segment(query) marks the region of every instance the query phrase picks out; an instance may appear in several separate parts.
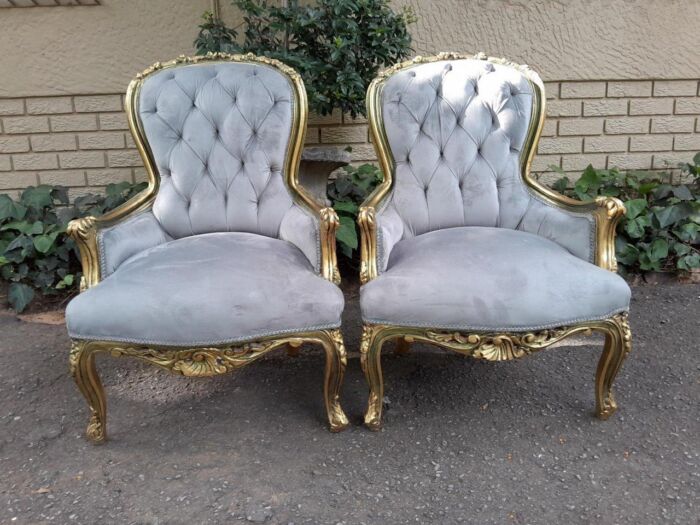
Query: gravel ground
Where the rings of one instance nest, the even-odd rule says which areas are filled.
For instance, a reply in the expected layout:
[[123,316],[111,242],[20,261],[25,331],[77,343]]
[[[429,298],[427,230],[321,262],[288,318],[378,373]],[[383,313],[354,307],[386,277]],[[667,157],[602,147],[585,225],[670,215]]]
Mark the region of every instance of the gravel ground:
[[593,418],[593,378],[602,340],[595,337],[571,340],[563,346],[513,363],[485,363],[419,345],[403,357],[384,352],[387,408],[384,429],[375,434],[359,426],[367,394],[357,355],[359,327],[356,293],[350,293],[345,329],[350,357],[343,400],[354,425],[341,435],[326,431],[321,392],[323,354],[307,347],[297,359],[278,353],[235,373],[213,379],[189,380],[125,359],[102,358],[100,362],[109,405],[108,428],[111,440],[104,446],[92,446],[82,437],[88,410],[67,372],[68,339],[62,326],[24,322],[8,314],[0,315],[0,500],[0,523],[147,523],[151,524],[236,523],[570,523],[699,524],[700,386],[700,285],[693,285],[635,286],[632,311],[633,350],[617,381],[618,414],[606,423]]

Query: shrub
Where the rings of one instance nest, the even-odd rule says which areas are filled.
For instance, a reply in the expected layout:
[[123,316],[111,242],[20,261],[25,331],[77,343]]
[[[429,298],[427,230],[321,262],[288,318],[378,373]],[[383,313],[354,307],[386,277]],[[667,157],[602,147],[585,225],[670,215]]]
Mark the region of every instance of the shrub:
[[382,174],[379,168],[370,164],[365,164],[358,166],[345,166],[338,174],[337,178],[328,183],[328,195],[339,217],[340,223],[336,235],[339,251],[348,261],[355,261],[357,257],[358,239],[359,239],[357,217],[360,205],[382,179]]
[[364,99],[367,87],[380,69],[400,61],[410,54],[411,39],[407,26],[416,20],[412,10],[406,6],[398,13],[393,12],[387,0],[318,0],[311,5],[302,5],[292,0],[287,7],[271,6],[264,0],[234,0],[233,2],[243,13],[244,36],[242,44],[236,41],[237,33],[207,11],[204,15],[204,20],[194,44],[198,54],[212,52],[245,53],[249,52],[278,59],[298,70],[304,81],[312,110],[321,115],[329,114],[336,108],[355,117],[359,114],[365,115]]
[[44,185],[26,188],[17,201],[6,195],[0,195],[0,278],[8,282],[8,302],[18,312],[23,311],[33,299],[36,291],[43,295],[56,295],[75,287],[80,280],[80,263],[74,242],[64,233],[69,220],[88,215],[100,215],[120,205],[145,187],[145,183],[135,184],[124,182],[107,186],[105,195],[89,195],[78,197],[70,205],[66,188]]
[[679,165],[684,179],[689,180],[687,184],[673,185],[666,183],[669,174],[648,172],[621,172],[615,168],[608,170],[598,170],[589,165],[571,189],[569,179],[563,176],[553,186],[557,191],[582,200],[589,200],[599,195],[614,196],[624,201],[627,211],[617,227],[616,256],[622,273],[656,271],[668,272],[687,271],[700,266],[700,152],[691,163]]

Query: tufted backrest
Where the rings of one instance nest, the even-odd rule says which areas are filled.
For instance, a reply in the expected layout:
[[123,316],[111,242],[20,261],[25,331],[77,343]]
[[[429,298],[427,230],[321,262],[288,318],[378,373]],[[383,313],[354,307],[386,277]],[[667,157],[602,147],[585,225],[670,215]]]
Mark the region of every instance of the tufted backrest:
[[254,233],[277,237],[283,215],[292,205],[292,199],[284,180],[287,150],[291,137],[295,99],[294,89],[288,77],[276,68],[260,63],[222,61],[186,64],[164,69],[146,76],[140,89],[137,107],[140,126],[152,153],[160,179],[160,187],[153,205],[153,213],[167,233],[174,238],[204,233],[233,231]]
[[458,59],[429,62],[400,70],[387,79],[381,93],[381,111],[385,133],[395,165],[393,193],[387,205],[394,207],[404,224],[404,238],[439,229],[458,226],[504,226],[514,228],[525,212],[529,198],[520,176],[520,155],[528,132],[533,101],[533,89],[527,78],[516,68],[477,59]]

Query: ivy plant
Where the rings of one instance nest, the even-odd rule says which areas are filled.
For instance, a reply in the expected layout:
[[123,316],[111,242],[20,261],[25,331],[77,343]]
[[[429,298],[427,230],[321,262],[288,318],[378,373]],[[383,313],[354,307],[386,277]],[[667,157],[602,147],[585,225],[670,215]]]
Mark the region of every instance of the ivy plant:
[[616,243],[617,259],[623,273],[648,272],[681,272],[700,267],[700,153],[689,163],[680,165],[682,178],[687,184],[672,185],[666,182],[669,178],[667,173],[631,171],[623,173],[617,169],[599,170],[589,165],[578,180],[572,185],[567,177],[562,177],[553,186],[557,191],[582,200],[589,200],[599,195],[619,197],[624,202],[627,212],[618,225]]
[[59,294],[75,287],[80,279],[80,263],[74,242],[64,233],[69,220],[88,215],[99,215],[120,205],[145,187],[145,183],[135,184],[124,182],[107,185],[105,195],[87,195],[76,198],[71,205],[66,188],[42,185],[25,189],[17,200],[0,193],[0,278],[8,283],[8,302],[18,312],[23,311],[34,298],[37,292],[46,296]]
[[387,0],[320,0],[302,5],[293,0],[287,6],[279,7],[262,0],[234,0],[233,4],[243,13],[243,35],[239,43],[237,30],[228,27],[210,12],[205,12],[199,33],[194,43],[198,55],[212,52],[245,53],[249,52],[278,59],[297,69],[303,78],[308,95],[310,108],[318,114],[326,115],[337,109],[354,117],[365,114],[364,100],[367,87],[380,69],[405,59],[411,52],[411,38],[407,27],[417,20],[412,10],[405,6],[399,13],[392,10]]
[[357,222],[358,211],[361,204],[382,179],[380,168],[370,164],[364,164],[359,166],[346,166],[338,172],[337,177],[328,184],[328,195],[339,217],[340,223],[336,235],[339,251],[348,261],[354,261],[357,257],[358,242],[359,236]]

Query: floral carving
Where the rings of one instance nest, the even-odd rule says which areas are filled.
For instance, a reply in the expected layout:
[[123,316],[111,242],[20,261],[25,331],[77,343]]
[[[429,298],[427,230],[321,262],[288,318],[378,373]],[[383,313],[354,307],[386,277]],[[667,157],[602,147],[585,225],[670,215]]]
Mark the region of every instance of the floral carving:
[[476,358],[492,361],[505,361],[520,358],[547,347],[575,332],[590,332],[588,328],[576,327],[565,327],[554,329],[548,329],[536,332],[507,334],[486,334],[478,333],[462,334],[458,332],[447,332],[427,331],[424,338],[428,342],[433,342]]
[[110,353],[114,356],[126,356],[135,357],[175,373],[190,377],[207,377],[226,373],[249,363],[271,350],[285,344],[287,340],[271,340],[261,343],[249,343],[237,347],[172,350],[158,350],[140,347],[113,347]]
[[201,62],[212,61],[254,62],[273,66],[283,72],[293,80],[297,81],[300,80],[300,76],[296,70],[277,60],[270,58],[256,55],[252,53],[242,54],[232,54],[218,52],[197,56],[190,56],[180,55],[176,59],[166,62],[157,62],[152,65],[140,73],[135,76],[140,80],[157,71],[179,65],[194,64]]

